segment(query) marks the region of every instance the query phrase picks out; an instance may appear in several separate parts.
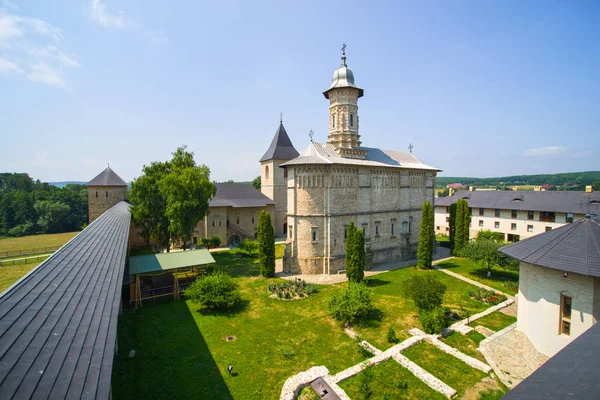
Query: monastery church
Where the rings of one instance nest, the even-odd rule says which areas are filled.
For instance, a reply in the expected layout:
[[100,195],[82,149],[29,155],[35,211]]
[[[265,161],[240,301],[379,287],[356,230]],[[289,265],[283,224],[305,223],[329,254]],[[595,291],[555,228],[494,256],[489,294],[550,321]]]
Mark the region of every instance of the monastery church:
[[[340,66],[334,71],[331,85],[323,94],[329,102],[329,133],[327,142],[319,143],[311,140],[306,149],[300,153],[296,151],[281,121],[270,146],[260,159],[261,171],[261,192],[246,183],[218,183],[216,195],[209,203],[209,213],[194,230],[193,240],[196,244],[200,238],[219,234],[223,243],[235,245],[245,238],[255,238],[260,210],[270,211],[276,236],[285,236],[286,244],[283,263],[284,273],[335,274],[345,269],[345,240],[348,226],[351,221],[364,232],[367,255],[367,269],[378,263],[415,259],[419,234],[422,204],[426,201],[434,202],[435,179],[438,169],[421,163],[411,152],[402,152],[362,146],[359,130],[358,99],[364,95],[364,90],[355,84],[353,72],[346,64],[346,55],[343,49]],[[89,214],[91,222],[114,204],[125,199],[126,184],[112,169],[108,168],[88,183]],[[130,238],[131,243],[143,245],[141,238]]]

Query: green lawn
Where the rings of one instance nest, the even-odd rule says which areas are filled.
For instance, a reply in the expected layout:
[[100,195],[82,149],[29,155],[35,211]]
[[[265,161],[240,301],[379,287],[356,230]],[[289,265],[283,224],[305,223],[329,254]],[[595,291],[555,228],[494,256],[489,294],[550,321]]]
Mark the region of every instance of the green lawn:
[[347,393],[350,398],[358,400],[362,398],[364,384],[366,381],[373,392],[373,399],[380,399],[384,398],[393,399],[446,399],[443,395],[432,389],[399,364],[395,360],[391,359],[372,368],[370,373],[364,370],[357,375],[347,380],[340,383],[339,386]]
[[354,327],[355,331],[364,339],[382,351],[392,346],[387,340],[387,332],[390,326],[395,330],[398,339],[403,340],[409,337],[408,331],[414,327],[420,327],[417,308],[412,300],[405,299],[400,295],[403,281],[417,274],[431,274],[447,285],[447,289],[443,302],[443,306],[456,310],[468,311],[471,315],[485,310],[488,306],[481,302],[470,298],[468,294],[470,290],[473,290],[473,286],[441,272],[433,270],[425,271],[410,267],[376,275],[366,280],[374,291],[373,302],[378,312],[364,323]]
[[512,316],[507,315],[499,311],[490,314],[471,323],[471,326],[474,327],[481,325],[490,329],[497,332],[512,324],[516,322],[517,318]]
[[455,332],[446,337],[441,339],[443,342],[467,355],[485,362],[485,358],[482,353],[477,350],[479,344],[485,337],[485,336],[475,331],[472,331],[465,335]]
[[488,375],[471,367],[465,363],[426,342],[422,342],[405,350],[402,354],[457,391],[459,398],[469,388],[475,385]]
[[69,233],[46,234],[34,235],[15,238],[0,238],[0,257],[2,257],[4,252],[12,252],[21,250],[29,252],[34,248],[37,249],[45,247],[54,247],[63,245],[80,232],[67,232]]
[[468,259],[462,258],[453,258],[453,259],[437,264],[438,267],[445,268],[451,271],[487,285],[508,294],[516,295],[518,290],[519,271],[506,270],[496,267],[492,268],[492,276],[488,278],[486,268]]
[[33,268],[39,264],[37,260],[36,262],[31,263],[12,266],[6,266],[0,267],[0,293],[4,291],[19,279]]
[[280,259],[283,257],[285,248],[285,244],[276,244],[275,247],[275,255],[276,259]]

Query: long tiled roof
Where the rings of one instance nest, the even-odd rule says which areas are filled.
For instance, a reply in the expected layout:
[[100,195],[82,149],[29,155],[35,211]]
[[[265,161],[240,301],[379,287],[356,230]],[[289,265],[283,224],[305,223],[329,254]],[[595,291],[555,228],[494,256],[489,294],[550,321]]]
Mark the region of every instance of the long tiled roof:
[[585,218],[552,230],[520,241],[500,249],[501,252],[520,261],[534,265],[558,270],[571,272],[587,276],[600,277],[600,224],[596,218],[592,217]]
[[589,212],[596,212],[600,211],[600,193],[589,193],[574,191],[546,191],[542,192],[530,191],[459,191],[450,197],[435,198],[435,206],[448,206],[460,199],[465,199],[470,207],[477,208],[483,208],[556,212],[585,214]]
[[310,164],[335,164],[365,166],[380,167],[389,167],[413,169],[439,171],[439,169],[424,164],[416,157],[412,153],[374,148],[362,147],[359,149],[367,151],[366,159],[359,159],[347,158],[339,156],[331,143],[321,143],[311,142],[307,148],[296,158],[281,165],[284,166]]
[[121,178],[109,167],[108,167],[89,182],[88,181],[87,186],[127,186],[127,183]]
[[251,185],[242,183],[216,183],[216,195],[210,200],[209,205],[211,207],[232,207],[236,208],[247,207],[263,207],[267,205],[275,204],[275,202],[260,192]]
[[109,399],[111,374],[116,341],[117,322],[130,223],[129,205],[125,202],[120,202],[102,215],[84,230],[45,261],[0,295],[0,399],[65,399]]
[[263,156],[261,157],[260,162],[269,160],[274,159],[285,160],[289,160],[294,158],[298,156],[298,153],[294,147],[282,123],[281,122],[269,147]]

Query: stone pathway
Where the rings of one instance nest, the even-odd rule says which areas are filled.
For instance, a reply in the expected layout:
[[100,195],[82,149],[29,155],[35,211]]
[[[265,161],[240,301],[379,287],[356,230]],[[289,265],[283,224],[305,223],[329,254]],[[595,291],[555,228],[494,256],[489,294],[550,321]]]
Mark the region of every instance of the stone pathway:
[[475,331],[476,331],[486,337],[486,338],[491,336],[495,334],[496,332],[484,326],[480,325],[479,325],[475,327]]

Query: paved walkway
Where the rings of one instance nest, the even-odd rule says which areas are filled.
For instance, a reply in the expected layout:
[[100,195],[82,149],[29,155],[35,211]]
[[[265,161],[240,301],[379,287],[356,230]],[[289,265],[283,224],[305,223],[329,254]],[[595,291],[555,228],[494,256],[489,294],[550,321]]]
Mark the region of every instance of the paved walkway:
[[[324,274],[315,275],[301,274],[288,274],[283,272],[283,266],[281,259],[276,261],[275,277],[291,280],[296,279],[301,279],[309,283],[324,284],[332,284],[346,281],[347,279],[345,273],[332,275]],[[365,271],[365,277],[376,275],[381,273],[404,268],[416,265],[417,260],[410,260],[408,261],[401,261],[376,265],[370,270]],[[433,259],[440,262],[449,258],[449,249],[438,246],[436,254],[433,255]]]

